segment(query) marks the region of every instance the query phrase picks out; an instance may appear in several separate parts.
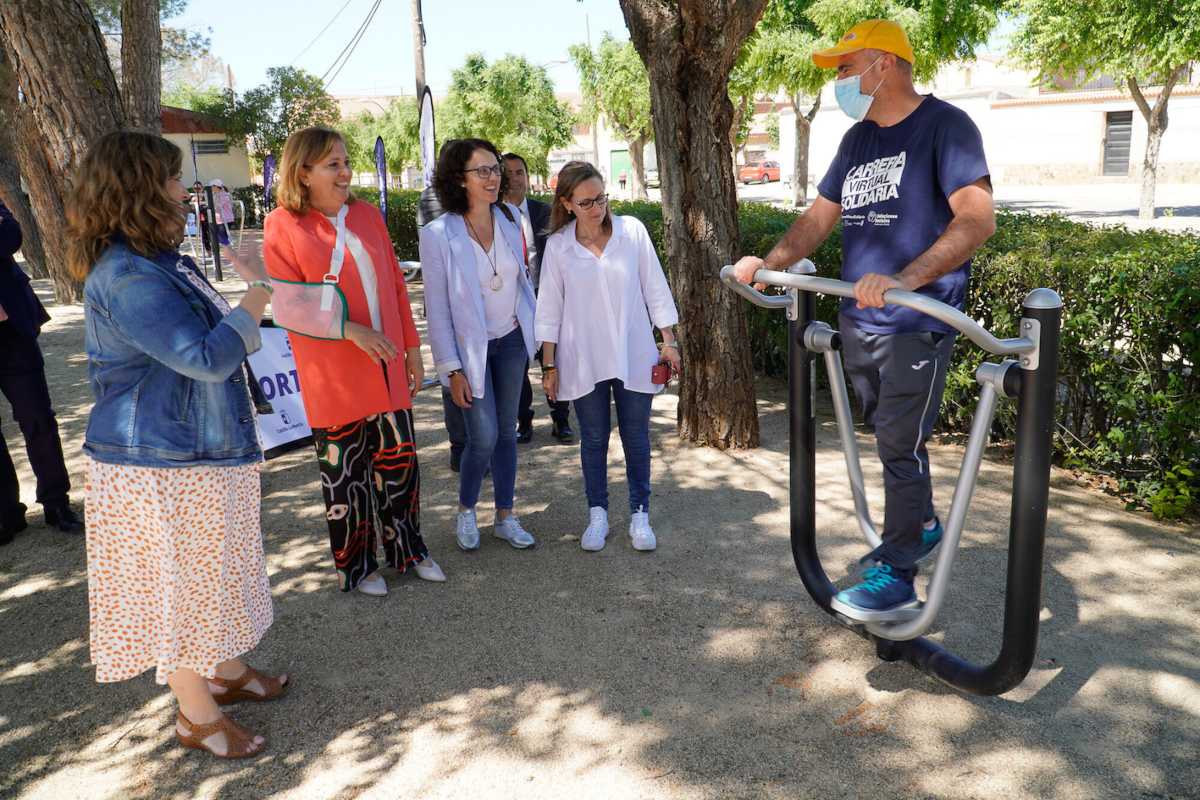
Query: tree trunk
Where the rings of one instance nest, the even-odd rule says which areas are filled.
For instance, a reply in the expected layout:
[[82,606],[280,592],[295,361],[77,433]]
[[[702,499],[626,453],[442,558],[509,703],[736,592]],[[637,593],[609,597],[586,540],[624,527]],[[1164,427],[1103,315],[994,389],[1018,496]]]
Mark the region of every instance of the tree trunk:
[[799,103],[801,96],[798,92],[792,99],[795,120],[794,167],[793,184],[793,201],[795,207],[801,208],[807,205],[807,194],[811,132],[812,122],[820,107],[820,95],[818,94],[811,109],[805,114],[801,115]]
[[121,82],[127,125],[131,128],[157,135],[161,135],[161,53],[162,49],[159,0],[121,0]]
[[743,42],[756,25],[767,0],[620,0],[631,38],[649,73],[656,146],[662,187],[664,239],[672,289],[681,314],[680,339],[684,359],[678,416],[679,434],[684,439],[721,448],[758,446],[759,430],[744,301],[723,287],[718,279],[719,268],[734,261],[740,249],[734,174],[729,135],[734,114],[727,87],[728,77]]
[[737,156],[740,149],[737,140],[750,102],[750,98],[742,97],[737,104],[733,105],[733,119],[731,123],[729,134],[729,139],[735,178],[737,173]]
[[88,148],[101,136],[122,126],[124,118],[120,97],[97,24],[84,0],[24,0],[20,2],[0,2],[0,41],[23,94],[22,114],[30,120],[28,135],[18,126],[17,134],[29,147],[30,164],[22,163],[22,173],[29,185],[32,203],[42,233],[48,271],[54,281],[56,298],[61,303],[75,303],[81,296],[81,286],[66,270],[67,237],[63,198],[71,191],[70,179]]
[[0,133],[0,200],[12,213],[22,231],[22,241],[21,250],[31,276],[37,278],[45,278],[49,276],[46,266],[40,231],[20,184],[20,173],[11,136],[6,126]]
[[629,145],[629,151],[632,164],[632,183],[631,187],[633,200],[649,200],[646,186],[644,163],[644,149],[648,139],[644,134],[630,140]]
[[1176,84],[1186,72],[1188,64],[1180,65],[1172,71],[1162,88],[1153,107],[1150,107],[1143,94],[1136,78],[1132,77],[1127,78],[1127,84],[1135,102],[1147,124],[1148,130],[1147,141],[1142,170],[1142,184],[1139,208],[1139,219],[1152,220],[1155,216],[1155,197],[1158,161],[1162,137],[1168,126],[1168,105],[1171,92]]
[[21,186],[21,172],[30,161],[25,139],[19,135],[21,124],[28,125],[28,121],[20,118],[22,109],[17,101],[18,93],[15,77],[0,51],[0,199],[12,212],[22,231],[22,252],[31,275],[37,278],[49,277],[40,230],[28,200]]

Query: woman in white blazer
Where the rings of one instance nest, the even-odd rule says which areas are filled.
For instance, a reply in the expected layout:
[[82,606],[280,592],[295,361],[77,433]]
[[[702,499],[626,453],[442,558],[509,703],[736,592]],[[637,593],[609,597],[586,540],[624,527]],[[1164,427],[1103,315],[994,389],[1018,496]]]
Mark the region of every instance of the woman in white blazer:
[[534,355],[534,290],[528,273],[522,229],[501,201],[504,173],[499,151],[489,142],[478,138],[448,141],[440,154],[434,183],[438,199],[446,213],[420,229],[420,249],[429,337],[436,370],[456,405],[463,410],[468,439],[461,463],[456,539],[461,550],[478,550],[480,538],[475,510],[484,477],[490,467],[496,508],[494,535],[520,550],[536,544],[534,537],[522,527],[513,510],[517,468],[516,425],[519,401],[527,360]]
[[[679,314],[647,230],[638,218],[610,214],[602,177],[592,164],[570,162],[559,173],[548,238],[541,262],[541,275],[536,317],[536,336],[543,344],[543,383],[548,399],[574,401],[580,432],[582,469],[590,519],[580,543],[584,551],[602,550],[608,533],[607,452],[611,429],[610,407],[615,403],[629,486],[630,534],[632,547],[645,552],[656,549],[656,539],[649,522],[650,476],[649,424],[652,398],[665,387],[667,369],[677,375],[681,363],[673,329]],[[654,327],[661,331],[661,349],[655,344]]]

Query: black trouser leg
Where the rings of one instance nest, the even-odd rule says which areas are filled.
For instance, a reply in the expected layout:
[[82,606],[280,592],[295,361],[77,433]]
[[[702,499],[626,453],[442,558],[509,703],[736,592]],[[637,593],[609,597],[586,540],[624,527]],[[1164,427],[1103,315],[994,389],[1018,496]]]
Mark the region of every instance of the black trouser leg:
[[[10,323],[0,323],[0,390],[8,400],[25,440],[28,458],[37,482],[36,498],[43,506],[67,504],[70,483],[45,374],[43,357],[36,340],[13,329]],[[8,467],[0,463],[0,479],[7,478]]]

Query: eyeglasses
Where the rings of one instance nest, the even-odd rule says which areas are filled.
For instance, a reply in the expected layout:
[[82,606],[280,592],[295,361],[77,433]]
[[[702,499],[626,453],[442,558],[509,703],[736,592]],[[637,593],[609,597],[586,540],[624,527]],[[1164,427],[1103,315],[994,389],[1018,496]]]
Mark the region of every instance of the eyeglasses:
[[464,173],[476,173],[481,180],[486,180],[491,177],[495,176],[497,177],[501,175],[503,170],[501,166],[497,165],[483,166],[471,169],[464,169]]
[[571,201],[581,209],[586,210],[591,209],[595,205],[599,207],[604,207],[607,203],[608,198],[606,194],[602,194],[593,198],[589,198],[577,201]]

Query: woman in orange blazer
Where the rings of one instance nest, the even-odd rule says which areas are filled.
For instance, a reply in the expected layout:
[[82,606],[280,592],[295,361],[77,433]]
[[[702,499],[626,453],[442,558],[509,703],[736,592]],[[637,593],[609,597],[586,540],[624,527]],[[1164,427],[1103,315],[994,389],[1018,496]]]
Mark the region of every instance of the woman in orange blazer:
[[[333,283],[347,313],[333,327],[334,338],[320,338],[289,329],[304,406],[314,435],[334,560],[342,592],[356,589],[374,596],[386,595],[388,589],[375,560],[377,543],[381,539],[388,565],[404,572],[411,566],[425,580],[444,581],[446,576],[430,557],[419,530],[419,480],[411,399],[420,388],[424,376],[419,339],[403,279],[383,217],[373,205],[355,201],[348,190],[352,174],[343,137],[331,129],[314,127],[294,133],[286,142],[279,169],[278,208],[267,216],[264,227],[264,259],[273,281],[282,288],[327,291],[321,283]],[[276,301],[276,318],[288,316],[278,303],[287,302],[282,291]]]

